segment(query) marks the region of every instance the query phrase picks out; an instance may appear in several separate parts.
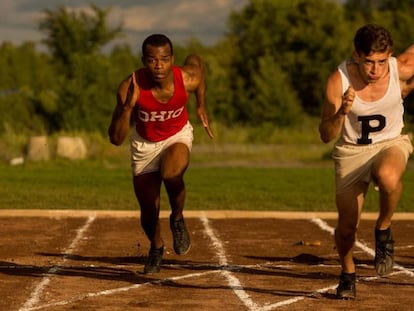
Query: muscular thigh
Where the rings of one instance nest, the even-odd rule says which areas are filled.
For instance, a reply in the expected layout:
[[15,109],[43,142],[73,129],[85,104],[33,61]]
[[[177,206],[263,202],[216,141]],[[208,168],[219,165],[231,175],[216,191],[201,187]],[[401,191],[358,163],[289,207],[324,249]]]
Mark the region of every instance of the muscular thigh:
[[399,180],[403,174],[405,170],[407,161],[405,153],[397,146],[392,146],[378,153],[373,162],[372,169],[372,173],[374,180],[379,181],[392,178],[392,179]]
[[183,143],[175,143],[166,149],[162,156],[161,163],[161,174],[163,178],[173,177],[178,175],[182,175],[188,167],[189,163],[189,156],[190,152],[187,145]]
[[161,178],[159,172],[144,173],[137,176],[133,176],[133,180],[134,190],[137,198],[141,206],[152,206],[158,204],[160,196],[161,182]]
[[399,179],[404,171],[409,156],[413,149],[410,141],[407,135],[403,135],[392,140],[370,145],[357,146],[346,144],[336,144],[333,155],[336,169],[336,177],[337,193],[340,193],[350,186],[360,181],[369,182],[373,179],[378,182],[384,178],[388,179],[394,176],[394,180]]

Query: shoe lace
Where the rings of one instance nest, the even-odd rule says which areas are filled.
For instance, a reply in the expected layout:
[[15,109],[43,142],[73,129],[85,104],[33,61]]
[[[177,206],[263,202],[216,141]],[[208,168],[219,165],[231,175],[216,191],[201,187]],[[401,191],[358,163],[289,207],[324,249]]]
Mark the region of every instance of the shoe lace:
[[355,281],[352,277],[342,274],[341,273],[338,289],[343,290],[352,290],[352,288],[354,285]]
[[151,249],[150,252],[150,256],[160,256],[162,252],[162,250],[160,249]]
[[151,248],[149,252],[148,261],[147,259],[147,264],[153,265],[158,262],[163,253],[163,249],[162,248],[160,249]]
[[181,219],[180,221],[177,221],[173,222],[173,226],[175,235],[177,239],[182,240],[183,240],[184,236],[184,223]]
[[389,241],[382,242],[378,242],[376,253],[379,258],[384,259],[388,256],[392,256],[393,254],[393,240],[387,240]]

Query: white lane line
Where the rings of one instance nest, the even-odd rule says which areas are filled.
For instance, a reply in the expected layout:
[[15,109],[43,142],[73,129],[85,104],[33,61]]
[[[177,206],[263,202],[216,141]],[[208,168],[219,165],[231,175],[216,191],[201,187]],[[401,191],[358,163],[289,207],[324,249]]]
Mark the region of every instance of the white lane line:
[[181,276],[178,276],[165,279],[152,281],[133,285],[129,286],[121,287],[113,289],[96,292],[92,292],[77,296],[70,299],[36,306],[28,308],[24,311],[32,311],[66,305],[84,300],[90,298],[112,295],[119,293],[128,291],[150,285],[168,283],[174,281],[182,280],[188,278],[201,277],[209,274],[220,273],[222,272],[218,270],[212,271],[207,271],[199,273],[194,273]]
[[[262,307],[257,307],[253,310],[258,311],[268,311],[272,310],[301,301],[308,297],[311,297],[318,293],[320,294],[336,289],[337,285],[336,284],[323,288],[319,289],[309,295],[299,296],[295,297],[272,304],[267,304]],[[309,220],[317,225],[323,230],[328,232],[333,236],[335,232],[335,229],[327,224],[327,223],[319,218],[313,218]],[[367,245],[360,242],[356,242],[356,246],[363,250],[365,252],[375,257],[375,251],[367,246]],[[407,274],[414,277],[414,272],[410,271],[410,270],[399,265],[393,266],[401,272],[394,272],[389,275],[394,275],[402,273]],[[380,276],[373,276],[375,277],[363,278],[365,280],[373,280],[381,278]]]
[[[218,270],[204,272],[184,275],[161,280],[158,280],[130,286],[83,294],[71,299],[27,308],[23,311],[31,311],[65,305],[86,299],[92,297],[96,297],[110,295],[122,292],[152,284],[160,284],[183,279],[204,276],[210,274],[219,273],[226,276],[231,287],[236,294],[245,304],[250,311],[268,311],[291,304],[295,303],[309,297],[313,297],[314,293],[323,293],[336,288],[337,285],[333,285],[328,287],[317,290],[310,294],[294,297],[286,300],[271,304],[266,304],[261,307],[254,303],[244,290],[242,288],[238,279],[231,275],[230,271],[240,269],[240,267],[236,265],[228,265],[227,258],[222,244],[218,238],[215,235],[208,222],[208,219],[205,219],[208,226],[206,229],[214,245],[218,249],[219,265],[210,265],[216,267]],[[333,235],[334,229],[319,219],[310,220]],[[412,274],[414,272],[404,269],[406,271],[392,273],[391,275],[408,272]],[[372,280],[380,277],[367,277],[363,280]],[[261,266],[260,264],[253,266]]]
[[335,286],[331,286],[317,290],[314,292],[308,295],[295,297],[285,300],[272,304],[266,304],[266,305],[262,307],[257,309],[256,311],[269,311],[275,309],[298,302],[305,299],[306,298],[315,296],[315,294],[319,294],[324,293],[330,290],[335,289],[337,285],[333,285]]
[[228,280],[230,286],[238,297],[245,305],[250,311],[268,311],[282,307],[288,305],[293,304],[306,298],[314,296],[315,293],[323,293],[335,288],[338,285],[333,285],[328,287],[317,290],[309,295],[303,295],[295,297],[275,303],[271,304],[267,304],[263,306],[258,306],[249,296],[244,290],[239,281],[239,280],[232,275],[225,266],[227,266],[227,261],[224,249],[219,239],[217,238],[209,224],[207,217],[202,217],[201,220],[204,225],[206,232],[212,241],[217,250],[217,254],[219,258],[219,262],[223,267],[225,274],[224,274]]
[[[243,288],[239,280],[229,271],[223,269],[222,274],[225,276],[230,287],[236,295],[243,303],[249,310],[258,310],[258,306],[253,301]],[[209,220],[205,217],[201,217],[201,222],[203,223],[205,231],[211,240],[216,250],[216,253],[219,259],[219,264],[223,266],[227,266],[228,264],[225,251],[223,246],[221,242],[217,237],[214,232],[209,223]]]
[[[327,224],[326,222],[319,218],[314,218],[310,220],[312,222],[318,226],[323,230],[329,232],[333,237],[335,230],[335,229]],[[375,256],[375,251],[367,246],[367,245],[358,241],[356,241],[355,244],[356,246],[366,253],[372,256]]]
[[[53,274],[55,274],[60,270],[59,266],[55,266],[50,268],[40,282],[33,291],[30,296],[30,297],[23,305],[18,311],[25,311],[29,310],[39,302],[41,296],[44,289],[49,283]],[[65,254],[62,261],[64,263],[71,254],[83,237],[84,234],[96,217],[92,215],[88,217],[88,218],[84,225],[78,230],[76,236],[70,245],[63,251]]]
[[[282,301],[272,304],[268,304],[260,308],[256,309],[256,311],[269,311],[277,308],[295,303],[304,299],[308,297],[312,297],[316,293],[323,293],[336,289],[337,285],[333,285],[328,287],[317,290],[313,293],[309,295],[303,296],[299,296],[291,298],[287,300]],[[323,230],[328,232],[333,236],[335,229],[327,224],[327,223],[319,218],[314,218],[309,220],[317,225]],[[366,253],[372,256],[375,256],[375,251],[367,246],[367,245],[358,241],[357,240],[356,245],[358,247]],[[401,272],[394,272],[389,275],[403,274],[407,274],[414,277],[414,272],[410,271],[410,270],[399,265],[395,265],[396,270],[397,268]],[[381,278],[380,276],[375,276],[371,277],[364,278],[362,279],[368,281],[371,280],[375,280]]]
[[[334,228],[328,225],[326,222],[319,218],[316,218],[309,220],[319,226],[322,230],[326,231],[334,235]],[[355,245],[366,253],[372,256],[373,257],[375,257],[375,250],[371,248],[367,245],[358,241],[356,241]],[[402,266],[395,263],[394,264],[394,268],[401,271],[409,276],[414,277],[414,272],[413,272],[406,268]]]
[[[92,292],[77,296],[70,299],[36,306],[27,309],[26,311],[32,311],[56,307],[66,305],[84,300],[89,298],[113,295],[118,293],[130,291],[130,290],[144,287],[150,285],[162,284],[166,283],[167,284],[173,281],[177,281],[189,278],[194,278],[203,277],[210,274],[215,274],[219,273],[222,274],[223,270],[211,270],[213,271],[208,271],[197,273],[188,274],[180,276],[173,277],[165,279],[157,280],[134,285],[107,290],[96,292]],[[273,304],[266,304],[265,306],[256,308],[255,311],[268,311],[290,304],[300,301],[308,297],[314,297],[316,293],[323,293],[336,288],[337,284],[332,286],[320,289],[308,295],[303,296],[299,296],[283,301],[278,302]],[[361,279],[367,281],[376,279],[379,277],[367,277]],[[403,272],[395,272],[389,275],[395,275],[400,274]],[[251,267],[249,265],[242,267]],[[256,264],[251,266],[257,266]]]

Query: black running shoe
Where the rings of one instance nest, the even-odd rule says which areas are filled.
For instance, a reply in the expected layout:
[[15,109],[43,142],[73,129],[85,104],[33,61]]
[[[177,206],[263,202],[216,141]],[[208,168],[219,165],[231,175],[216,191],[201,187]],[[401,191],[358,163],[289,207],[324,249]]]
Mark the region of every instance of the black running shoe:
[[173,245],[175,253],[181,255],[185,254],[189,251],[191,244],[189,234],[185,225],[184,218],[179,219],[181,220],[174,221],[172,217],[170,215],[170,228],[172,232],[173,238]]
[[393,269],[394,261],[394,242],[392,238],[391,229],[384,230],[380,230],[376,229],[375,232],[375,240],[376,244],[375,257],[375,269],[378,275],[381,276],[391,273]]
[[164,246],[158,249],[154,248],[151,247],[149,253],[147,261],[144,267],[144,272],[145,274],[156,273],[160,272],[160,266],[162,261],[164,250]]
[[355,284],[356,280],[356,274],[354,273],[348,273],[342,272],[340,276],[340,279],[339,284],[337,288],[337,292],[336,296],[338,299],[342,299],[346,300],[351,299],[355,299],[356,297],[356,288]]

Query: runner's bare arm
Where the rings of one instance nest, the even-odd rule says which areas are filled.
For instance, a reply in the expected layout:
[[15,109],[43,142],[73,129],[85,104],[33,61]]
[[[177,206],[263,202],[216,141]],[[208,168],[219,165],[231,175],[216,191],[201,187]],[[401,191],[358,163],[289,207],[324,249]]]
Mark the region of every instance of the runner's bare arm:
[[139,89],[136,80],[135,72],[123,81],[121,83],[118,89],[117,96],[117,103],[113,112],[112,119],[111,123],[109,127],[108,132],[110,138],[110,142],[115,145],[121,145],[125,139],[129,132],[130,126],[131,115],[139,94]]
[[214,136],[210,127],[207,113],[205,95],[206,86],[205,83],[205,73],[204,64],[200,57],[196,55],[189,55],[185,60],[183,67],[182,66],[184,83],[187,91],[195,93],[197,105],[197,114],[205,129],[210,138],[213,138]]
[[414,89],[414,44],[413,44],[401,54],[397,57],[400,81],[401,86],[402,96],[405,97]]
[[319,127],[319,131],[322,142],[328,143],[337,136],[341,129],[344,121],[344,117],[351,109],[355,94],[355,90],[351,87],[342,95],[342,87],[340,73],[336,70],[328,79],[326,86],[325,101],[322,110],[321,121]]

